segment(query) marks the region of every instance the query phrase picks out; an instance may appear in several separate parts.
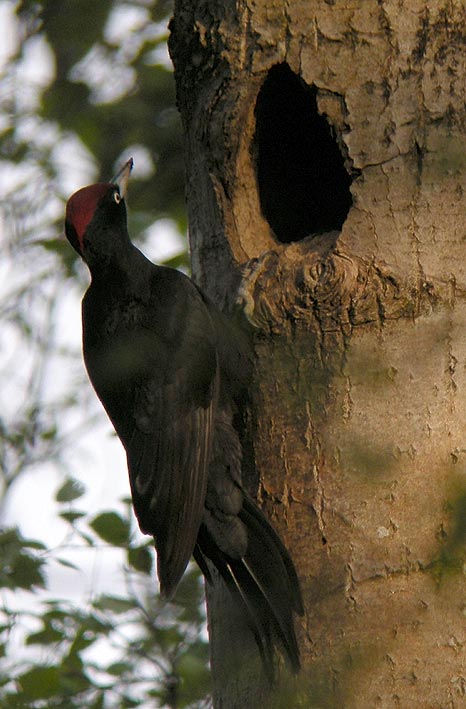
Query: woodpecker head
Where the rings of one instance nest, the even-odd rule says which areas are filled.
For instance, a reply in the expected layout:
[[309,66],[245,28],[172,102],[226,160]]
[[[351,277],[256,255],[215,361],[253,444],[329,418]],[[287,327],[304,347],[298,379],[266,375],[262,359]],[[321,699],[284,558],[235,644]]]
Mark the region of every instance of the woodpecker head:
[[117,254],[120,246],[127,245],[129,241],[127,226],[125,201],[129,176],[133,166],[133,161],[131,157],[110,183],[98,183],[81,188],[71,196],[66,205],[65,230],[66,235],[72,246],[86,262],[90,266],[101,261],[108,261],[112,255]]

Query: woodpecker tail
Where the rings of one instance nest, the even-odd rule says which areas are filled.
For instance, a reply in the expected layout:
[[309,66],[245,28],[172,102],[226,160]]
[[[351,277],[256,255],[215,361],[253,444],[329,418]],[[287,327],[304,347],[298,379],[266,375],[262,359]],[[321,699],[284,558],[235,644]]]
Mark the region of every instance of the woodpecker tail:
[[205,576],[211,581],[211,577],[205,557],[211,560],[224,580],[228,588],[244,609],[248,623],[253,633],[267,674],[272,681],[274,676],[273,649],[276,644],[281,648],[293,672],[298,673],[300,669],[299,653],[293,623],[293,613],[303,615],[303,604],[298,580],[293,563],[282,541],[261,512],[249,497],[245,495],[242,508],[237,516],[247,529],[247,550],[241,558],[233,558],[221,551],[205,525],[201,527],[194,556]]

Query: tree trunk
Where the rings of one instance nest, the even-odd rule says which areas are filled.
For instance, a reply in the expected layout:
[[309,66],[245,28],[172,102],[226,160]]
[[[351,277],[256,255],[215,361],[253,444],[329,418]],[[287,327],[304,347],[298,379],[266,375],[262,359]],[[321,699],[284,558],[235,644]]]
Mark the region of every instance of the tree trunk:
[[176,0],[170,48],[175,65],[179,105],[186,133],[188,206],[194,277],[221,306],[236,296],[240,281],[245,312],[254,324],[257,367],[249,429],[248,482],[292,554],[302,582],[307,614],[297,627],[303,660],[303,674],[267,695],[266,683],[250,658],[254,648],[223,591],[209,591],[209,613],[216,707],[463,707],[466,701],[466,596],[464,556],[466,529],[466,195],[463,188],[466,170],[466,17],[463,3],[456,0],[308,0],[200,1]]

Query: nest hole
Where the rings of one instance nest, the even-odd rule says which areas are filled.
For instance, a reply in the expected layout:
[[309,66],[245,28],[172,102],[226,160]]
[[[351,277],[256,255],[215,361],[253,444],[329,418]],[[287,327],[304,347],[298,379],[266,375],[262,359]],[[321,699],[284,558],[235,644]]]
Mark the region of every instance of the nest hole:
[[279,242],[288,243],[298,241],[310,235],[334,231],[340,231],[352,204],[350,188],[352,178],[345,167],[344,158],[337,142],[335,132],[324,115],[319,114],[317,106],[317,90],[315,86],[309,86],[284,63],[272,67],[258,95],[255,112],[256,116],[256,129],[254,141],[260,202],[263,214],[268,221]]

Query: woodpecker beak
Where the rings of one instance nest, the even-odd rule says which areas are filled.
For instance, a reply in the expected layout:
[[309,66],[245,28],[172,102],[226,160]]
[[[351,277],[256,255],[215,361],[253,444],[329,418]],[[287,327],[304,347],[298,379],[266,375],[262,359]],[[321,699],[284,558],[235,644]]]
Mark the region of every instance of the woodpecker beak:
[[124,199],[126,195],[130,174],[132,170],[134,162],[132,157],[130,158],[112,180],[112,184],[116,184],[119,189],[121,197]]

